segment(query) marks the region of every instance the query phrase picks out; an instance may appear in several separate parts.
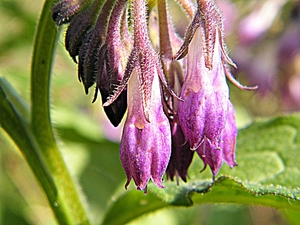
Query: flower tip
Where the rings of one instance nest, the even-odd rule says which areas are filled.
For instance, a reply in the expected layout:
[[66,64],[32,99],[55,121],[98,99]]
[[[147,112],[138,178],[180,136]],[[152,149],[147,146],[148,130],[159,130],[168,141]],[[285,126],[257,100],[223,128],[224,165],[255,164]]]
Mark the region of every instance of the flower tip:
[[205,172],[205,170],[207,166],[207,164],[205,162],[204,166],[200,171],[201,174],[204,170]]
[[85,94],[88,95],[88,91],[89,87],[87,86],[85,86]]
[[147,193],[147,185],[143,188],[142,188],[139,186],[138,185],[136,189],[140,191],[142,191],[143,189],[145,196]]
[[128,188],[129,183],[130,185],[131,178],[129,179],[127,179],[127,181],[124,187],[125,187],[126,191]]
[[140,190],[144,190],[139,186],[137,186],[136,189],[140,191]]
[[78,62],[76,58],[76,56],[71,56],[73,60],[77,65],[78,63]]
[[215,175],[217,174],[212,174],[212,181],[215,182]]
[[234,169],[232,168],[238,166],[239,165],[235,162],[231,165],[229,165],[230,169]]
[[162,185],[162,181],[157,181],[152,179],[154,183],[158,188],[162,188],[162,189],[166,187]]

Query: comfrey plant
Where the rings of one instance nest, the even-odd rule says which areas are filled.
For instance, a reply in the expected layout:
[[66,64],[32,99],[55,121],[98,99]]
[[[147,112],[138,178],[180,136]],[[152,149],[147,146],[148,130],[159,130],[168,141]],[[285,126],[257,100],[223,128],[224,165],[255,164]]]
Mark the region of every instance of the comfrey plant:
[[[159,187],[163,187],[162,183],[164,172],[171,180],[180,176],[186,182],[188,168],[196,151],[204,164],[204,169],[209,165],[214,180],[224,160],[231,167],[236,166],[235,157],[235,147],[237,132],[234,109],[229,99],[229,90],[226,81],[226,77],[241,89],[252,90],[257,87],[250,88],[241,85],[231,76],[229,65],[236,66],[228,56],[224,40],[223,19],[219,9],[212,0],[198,0],[196,8],[192,2],[184,0],[178,1],[183,9],[192,17],[192,21],[187,29],[183,40],[175,33],[165,0],[157,0],[157,10],[155,6],[155,1],[135,0],[130,1],[122,0],[62,0],[52,8],[53,18],[57,24],[70,23],[66,35],[66,48],[75,62],[78,62],[78,79],[83,83],[86,93],[92,85],[96,83],[95,102],[99,90],[101,95],[105,112],[114,126],[119,124],[127,108],[127,118],[124,126],[120,149],[120,157],[127,176],[126,188],[133,178],[138,189],[146,192],[148,183],[150,179]],[[160,37],[158,43],[151,40],[149,34],[149,28]],[[155,22],[156,14],[155,9],[158,15],[158,23]]]

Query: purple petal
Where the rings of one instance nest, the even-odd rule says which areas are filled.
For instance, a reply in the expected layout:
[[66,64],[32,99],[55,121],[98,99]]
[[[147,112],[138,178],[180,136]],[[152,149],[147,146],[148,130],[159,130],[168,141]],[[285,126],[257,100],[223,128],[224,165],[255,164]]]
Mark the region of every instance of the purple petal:
[[154,76],[151,89],[147,91],[151,92],[151,98],[149,104],[152,108],[149,112],[149,121],[146,120],[143,110],[143,99],[140,90],[140,82],[136,70],[134,70],[129,80],[128,87],[128,115],[124,127],[120,150],[121,160],[127,176],[126,188],[132,177],[139,191],[145,189],[150,178],[151,178],[158,187],[162,188],[162,177],[166,170],[171,154],[171,136],[170,125],[163,111],[162,107],[160,85],[158,75],[154,73]]
[[225,128],[222,133],[222,140],[221,144],[223,149],[223,157],[225,161],[231,168],[235,166],[237,166],[235,159],[236,140],[237,136],[237,129],[235,117],[235,111],[233,106],[231,102],[228,99],[228,107],[227,122]]

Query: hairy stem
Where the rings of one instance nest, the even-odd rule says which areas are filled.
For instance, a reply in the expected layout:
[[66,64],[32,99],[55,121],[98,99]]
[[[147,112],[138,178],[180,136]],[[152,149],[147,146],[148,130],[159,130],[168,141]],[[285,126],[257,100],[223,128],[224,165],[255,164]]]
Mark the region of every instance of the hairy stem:
[[[50,205],[54,212],[56,217],[61,224],[89,224],[85,210],[79,193],[72,178],[69,173],[57,146],[53,132],[50,116],[50,105],[49,101],[50,81],[51,70],[57,35],[57,29],[51,17],[51,12],[50,10],[54,3],[54,0],[46,0],[38,24],[35,38],[31,70],[31,129],[39,146],[40,154],[45,162],[47,168],[51,175],[56,189],[52,192],[44,188],[49,201]],[[42,177],[36,177],[42,185],[44,187]],[[32,162],[28,161],[32,169],[34,169]]]

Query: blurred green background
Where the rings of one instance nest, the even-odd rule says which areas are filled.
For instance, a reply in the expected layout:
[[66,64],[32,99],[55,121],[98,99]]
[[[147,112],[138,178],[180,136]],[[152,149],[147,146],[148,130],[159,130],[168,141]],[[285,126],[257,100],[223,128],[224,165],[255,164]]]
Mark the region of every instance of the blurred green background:
[[[52,117],[56,132],[59,145],[68,167],[80,186],[88,204],[93,224],[99,224],[114,195],[125,183],[125,175],[120,163],[118,150],[121,133],[121,126],[115,128],[110,125],[103,112],[99,99],[92,105],[93,93],[85,96],[82,84],[78,82],[76,66],[70,58],[64,47],[64,26],[58,42],[57,52],[54,62],[51,87]],[[284,34],[285,29],[293,24],[290,15],[298,1],[273,1],[282,4],[271,24],[259,39],[245,44],[237,34],[238,27],[243,18],[254,10],[259,8],[265,1],[226,1],[219,0],[220,4],[232,7],[236,10],[233,21],[229,24],[227,42],[234,60],[238,62],[240,57],[245,57],[240,70],[234,72],[243,84],[260,85],[264,88],[257,92],[247,92],[239,90],[235,87],[231,87],[231,98],[237,109],[238,125],[242,127],[250,123],[254,116],[268,116],[280,113],[298,110],[297,100],[287,95],[285,87],[289,87],[289,79],[295,75],[299,76],[300,69],[296,67],[292,72],[286,74],[285,67],[275,67],[273,76],[274,86],[268,83],[267,87],[260,84],[260,80],[251,79],[244,61],[250,62],[261,56],[267,66],[272,57],[260,55],[262,51],[266,54],[273,49],[278,47],[280,39]],[[0,224],[10,225],[17,224],[26,224],[47,225],[56,224],[55,220],[42,191],[29,168],[21,155],[4,131],[0,129]],[[33,41],[36,23],[43,4],[42,0],[0,0],[0,76],[5,78],[28,103],[30,98],[30,66]],[[129,224],[149,224],[184,225],[201,224],[210,225],[224,224],[233,225],[237,224],[254,225],[262,224],[266,225],[287,224],[282,216],[275,209],[258,206],[246,206],[227,204],[215,204],[213,205],[202,205],[189,208],[180,207],[164,209],[138,218]],[[186,16],[177,12],[171,4],[174,21]],[[180,33],[184,34],[184,25],[178,24],[177,28]],[[298,65],[297,53],[293,61],[288,61],[294,65]],[[279,63],[273,60],[274,66]],[[254,66],[261,68],[259,63]]]

